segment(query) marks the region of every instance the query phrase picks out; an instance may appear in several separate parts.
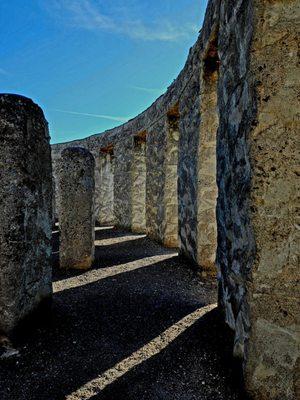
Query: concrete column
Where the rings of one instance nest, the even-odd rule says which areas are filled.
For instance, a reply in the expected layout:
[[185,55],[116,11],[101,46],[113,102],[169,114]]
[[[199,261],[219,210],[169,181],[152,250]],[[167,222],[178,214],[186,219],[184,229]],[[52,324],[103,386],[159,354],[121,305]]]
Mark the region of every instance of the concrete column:
[[300,3],[296,0],[284,1],[269,1],[265,0],[245,1],[232,7],[232,1],[224,0],[221,9],[221,22],[219,32],[219,42],[227,52],[221,52],[219,91],[220,120],[217,153],[219,198],[217,210],[218,222],[218,255],[221,301],[225,309],[227,322],[235,332],[234,354],[243,359],[246,387],[254,399],[276,399],[293,400],[299,398],[300,390],[299,372],[300,368],[299,271],[299,227],[296,222],[299,191],[299,182],[297,170],[299,163],[299,147],[297,141],[299,134],[299,69],[297,53],[299,39],[295,25]]
[[94,196],[95,188],[94,175],[95,163],[94,158],[88,150],[78,147],[71,147],[62,151],[58,167],[59,181],[60,221],[60,268],[87,269],[91,267],[94,257],[94,227],[95,223],[94,206]]
[[115,222],[118,227],[130,230],[132,226],[132,179],[131,172],[133,156],[133,136],[130,136],[116,143],[114,150],[115,158],[114,191],[114,208]]
[[197,190],[197,263],[204,272],[210,275],[216,276],[217,270],[215,262],[216,258],[217,242],[216,208],[218,191],[217,186],[216,155],[216,147],[217,133],[219,124],[217,87],[218,83],[219,69],[219,64],[217,46],[216,32],[213,32],[209,41],[203,55],[203,60],[201,68],[200,95],[200,113],[201,115],[197,170],[198,181]]
[[178,172],[179,231],[179,250],[180,254],[186,257],[194,263],[197,264],[197,209],[198,201],[197,197],[198,179],[198,170],[197,172],[199,143],[200,121],[200,55],[195,59],[195,66],[197,73],[193,74],[187,85],[180,102],[180,115],[179,128],[180,134],[179,139]]
[[164,164],[166,149],[167,128],[165,119],[161,119],[147,132],[147,157],[146,164],[147,162],[146,192],[146,213],[147,235],[152,239],[163,244],[164,238],[164,220],[165,216],[164,197],[165,175],[165,162]]
[[48,301],[51,297],[52,290],[51,277],[51,237],[52,215],[52,183],[51,158],[49,141],[48,126],[41,109],[29,99],[21,96],[0,94],[0,213],[1,217],[0,230],[0,331],[7,334],[17,327],[19,322]]
[[168,247],[178,247],[178,195],[177,191],[178,169],[178,142],[179,138],[178,123],[178,110],[175,116],[171,114],[159,120],[149,131],[147,135],[147,162],[146,215],[147,233],[150,238],[159,242]]
[[134,145],[132,165],[132,172],[131,176],[132,182],[132,231],[138,233],[146,233],[146,131],[134,137]]
[[96,185],[96,219],[100,225],[114,225],[114,158],[113,149],[106,149],[101,149],[96,167],[97,174],[99,175],[97,180],[99,185]]
[[175,248],[178,247],[178,155],[179,133],[179,113],[177,105],[168,113],[167,124],[167,132],[164,165],[165,174],[164,193],[164,221],[163,244],[167,247],[171,247]]

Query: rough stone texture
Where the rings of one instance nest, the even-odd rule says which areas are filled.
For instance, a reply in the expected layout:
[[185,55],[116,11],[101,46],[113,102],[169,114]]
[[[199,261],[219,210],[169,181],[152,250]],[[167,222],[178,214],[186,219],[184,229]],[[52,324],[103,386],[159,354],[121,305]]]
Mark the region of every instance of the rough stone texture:
[[115,163],[114,186],[114,208],[115,222],[116,226],[126,229],[131,229],[132,219],[132,200],[131,196],[132,192],[132,176],[131,178],[132,171],[133,149],[133,137],[131,136],[115,144]]
[[54,176],[52,176],[52,223],[53,227],[55,225],[58,213],[57,214],[56,196],[57,191],[56,188],[56,184]]
[[149,129],[147,136],[147,155],[146,202],[146,216],[147,234],[154,240],[163,244],[168,247],[178,247],[178,205],[177,182],[178,148],[179,133],[178,130],[178,121],[170,122],[168,115],[156,122],[156,124]]
[[164,215],[164,192],[165,178],[164,159],[166,148],[166,138],[167,134],[165,118],[160,120],[148,131],[147,138],[147,167],[146,190],[146,215],[147,233],[149,237],[158,242],[163,243],[164,239],[164,231],[163,227]]
[[0,213],[1,217],[0,236],[0,331],[7,334],[17,327],[18,323],[38,308],[46,300],[50,298],[52,293],[50,260],[51,254],[52,196],[52,182],[51,161],[48,126],[41,109],[29,99],[21,96],[1,94],[0,99]]
[[178,170],[178,153],[179,131],[179,115],[176,107],[174,114],[169,114],[167,122],[167,129],[166,146],[164,160],[165,179],[164,186],[164,197],[163,201],[164,211],[163,230],[164,228],[163,237],[163,244],[167,247],[178,247],[178,186],[177,182]]
[[91,267],[94,257],[94,229],[95,223],[94,202],[95,186],[94,177],[95,163],[93,155],[85,149],[78,147],[72,147],[64,150],[61,155],[58,174],[59,179],[60,225],[60,268],[86,269]]
[[216,267],[215,263],[217,244],[217,231],[216,214],[217,192],[218,194],[216,179],[216,141],[219,122],[217,103],[217,92],[218,72],[219,64],[215,40],[217,33],[213,32],[207,47],[203,55],[203,59],[201,79],[201,89],[200,98],[201,104],[200,113],[201,117],[200,132],[200,138],[198,154],[198,168],[197,203],[198,207],[197,214],[197,262],[205,272],[211,275],[216,275]]
[[[203,65],[202,61],[215,34],[219,21],[219,1],[211,1],[208,5],[204,22],[200,37],[191,54],[192,75],[180,100],[180,120],[179,125],[180,131],[178,172],[179,214],[179,241],[180,253],[192,260],[195,264],[199,265],[208,272],[212,270],[214,257],[212,253],[216,243],[208,243],[210,237],[214,239],[213,218],[213,211],[210,203],[210,215],[203,212],[208,196],[215,196],[215,187],[212,183],[212,171],[215,159],[214,150],[209,150],[212,157],[210,161],[206,149],[202,149],[208,135],[205,127],[209,122],[207,117],[201,116],[200,110],[211,106],[211,94],[208,101],[208,86],[202,87],[205,82],[201,78]],[[211,188],[207,193],[201,186],[202,180],[206,180]],[[207,167],[210,171],[207,181],[204,176],[199,176]],[[199,160],[199,156],[205,154],[205,160]],[[200,94],[207,92],[204,96]]]
[[255,80],[257,117],[255,127],[251,133],[250,160],[252,168],[252,179],[250,201],[250,216],[256,242],[256,252],[250,280],[247,284],[251,329],[247,346],[246,381],[250,392],[259,393],[263,399],[295,399],[300,396],[300,309],[299,228],[296,224],[297,206],[299,202],[299,180],[297,176],[299,165],[299,80],[300,72],[297,54],[299,49],[300,5],[298,1],[257,1],[253,2],[255,7],[254,22],[255,29],[252,47],[251,66],[251,77]]
[[131,228],[133,232],[140,233],[146,233],[146,145],[145,140],[140,139],[139,137],[135,137],[133,154],[132,169],[132,212],[132,219]]
[[58,165],[58,160],[60,159],[60,155],[59,153],[54,163],[53,156],[53,150],[51,151],[52,165],[52,172],[53,190],[53,220],[58,222],[59,218],[59,194],[58,175],[58,171],[57,173]]
[[114,158],[113,154],[105,153],[100,153],[96,159],[95,176],[95,185],[96,189],[95,194],[95,210],[96,220],[102,225],[114,225]]
[[248,0],[230,8],[231,1],[222,2],[219,37],[219,49],[221,64],[219,91],[220,125],[218,143],[218,184],[219,188],[218,211],[218,262],[221,274],[220,289],[222,302],[225,308],[227,321],[235,331],[235,353],[244,358],[246,387],[256,399],[277,399],[294,400],[299,397],[299,267],[297,257],[295,213],[297,191],[296,186],[296,136],[298,104],[296,96],[297,80],[297,36],[295,28],[296,20],[299,16],[299,1],[252,1]]

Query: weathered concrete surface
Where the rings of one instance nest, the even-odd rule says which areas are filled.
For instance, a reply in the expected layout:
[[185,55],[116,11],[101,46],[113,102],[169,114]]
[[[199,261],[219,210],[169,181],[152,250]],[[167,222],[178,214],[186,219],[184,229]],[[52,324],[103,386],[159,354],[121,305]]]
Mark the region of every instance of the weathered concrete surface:
[[96,161],[95,174],[95,210],[96,220],[102,225],[114,225],[114,155],[110,153],[105,152],[101,152],[95,160]]
[[135,136],[134,141],[134,145],[131,176],[132,182],[132,217],[131,228],[133,232],[140,233],[146,233],[146,142],[143,134],[139,136]]
[[51,257],[52,196],[52,181],[51,162],[48,126],[41,109],[29,99],[21,96],[0,94],[0,213],[1,217],[0,236],[0,331],[7,334],[17,327],[19,322],[41,306],[52,294],[50,257]]
[[[191,65],[194,70],[179,102],[180,119],[179,126],[180,131],[178,172],[179,214],[179,241],[180,253],[187,257],[204,270],[211,273],[214,269],[214,257],[213,252],[216,248],[213,204],[215,197],[215,186],[213,182],[213,178],[215,159],[215,152],[211,146],[214,139],[216,122],[215,117],[215,100],[213,92],[213,85],[207,85],[202,76],[203,72],[203,62],[212,39],[216,34],[219,22],[219,1],[209,1],[204,22],[200,37],[191,54]],[[210,108],[213,118],[201,115],[200,111]],[[205,208],[209,203],[209,212],[205,212]],[[208,190],[204,189],[203,184],[207,185]],[[214,127],[208,131],[207,126]],[[205,143],[208,138],[210,143]]]
[[246,384],[251,393],[260,393],[263,399],[295,399],[300,396],[300,307],[299,228],[296,224],[297,206],[299,202],[299,180],[297,176],[299,165],[299,145],[300,117],[299,108],[300,72],[297,54],[299,47],[300,17],[300,3],[294,0],[269,2],[255,0],[254,32],[251,61],[251,75],[256,83],[257,104],[256,125],[250,135],[250,161],[252,168],[252,179],[250,199],[250,215],[256,242],[256,253],[250,280],[247,284],[251,328],[247,345]]
[[218,184],[219,188],[218,211],[218,261],[221,277],[220,288],[222,302],[225,308],[227,321],[235,331],[235,354],[245,359],[245,380],[248,391],[257,399],[276,399],[295,400],[299,395],[299,267],[297,259],[297,229],[295,222],[297,189],[296,184],[296,139],[299,126],[298,104],[296,94],[299,85],[297,79],[297,47],[298,41],[296,23],[299,19],[299,1],[252,1],[248,0],[233,7],[231,1],[222,2],[219,37],[219,50],[221,62],[219,89],[220,124],[218,143]]
[[164,158],[164,169],[165,173],[163,206],[164,208],[163,231],[163,243],[166,247],[177,248],[178,246],[178,170],[178,155],[179,133],[179,115],[178,106],[176,105],[175,109],[171,110],[166,121],[167,125],[166,130],[167,128],[166,146]]
[[198,207],[197,214],[197,262],[205,272],[211,275],[216,275],[216,266],[215,262],[217,245],[217,234],[216,211],[217,195],[218,193],[216,179],[216,148],[217,132],[219,124],[219,120],[217,103],[218,99],[217,92],[218,75],[219,63],[217,51],[217,31],[211,33],[212,34],[203,55],[203,62],[201,66],[201,76],[200,85],[201,89],[200,98],[201,103],[200,113],[201,117],[199,146],[198,151],[198,178],[197,203]]
[[132,200],[131,196],[132,192],[132,167],[133,153],[134,141],[132,136],[131,136],[117,143],[116,143],[114,151],[115,157],[114,188],[114,208],[115,222],[116,226],[127,229],[131,229],[132,219]]
[[163,227],[164,215],[164,194],[165,176],[164,159],[166,148],[166,142],[167,132],[165,118],[160,120],[148,131],[147,138],[147,167],[146,190],[146,215],[147,233],[149,237],[158,242],[163,243],[164,239],[164,231]]
[[177,182],[178,148],[179,133],[178,130],[178,120],[172,122],[167,114],[165,117],[157,121],[155,125],[149,129],[147,136],[147,157],[146,161],[147,165],[146,192],[146,216],[147,234],[154,240],[163,244],[168,247],[178,247],[178,205]]
[[94,230],[95,222],[94,203],[95,185],[94,178],[95,162],[92,154],[85,149],[78,147],[72,147],[66,149],[62,152],[58,170],[59,185],[60,235],[60,267],[67,269],[71,268],[78,269],[86,269],[91,267],[94,257]]

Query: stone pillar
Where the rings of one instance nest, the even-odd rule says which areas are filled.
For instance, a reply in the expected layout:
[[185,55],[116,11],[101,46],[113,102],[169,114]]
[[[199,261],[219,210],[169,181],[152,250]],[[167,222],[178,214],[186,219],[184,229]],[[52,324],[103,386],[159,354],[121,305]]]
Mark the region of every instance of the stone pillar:
[[142,132],[134,137],[134,147],[132,165],[132,231],[138,233],[146,233],[146,132]]
[[52,294],[51,271],[51,237],[52,215],[52,187],[51,154],[49,141],[48,126],[41,109],[29,99],[21,96],[0,94],[0,212],[1,217],[0,230],[0,331],[7,334],[17,327],[18,323],[49,300]]
[[57,208],[55,198],[56,189],[56,185],[55,180],[53,175],[52,178],[52,225],[54,226],[56,222],[57,216]]
[[165,118],[161,118],[149,131],[147,135],[147,156],[146,201],[146,217],[147,233],[150,238],[168,247],[178,247],[178,195],[177,191],[178,169],[178,144],[179,138],[178,121],[178,110],[175,106],[176,114],[173,109]]
[[121,141],[117,142],[114,149],[115,159],[114,189],[114,208],[115,222],[118,227],[130,230],[132,226],[132,182],[131,171],[133,155],[133,136],[129,136]]
[[58,167],[59,183],[60,221],[60,268],[87,269],[91,267],[94,257],[94,227],[95,223],[94,206],[94,193],[95,189],[94,176],[95,163],[94,158],[88,150],[78,147],[71,147],[62,151]]
[[179,111],[177,105],[169,111],[166,122],[167,126],[167,132],[164,165],[165,174],[164,193],[164,223],[163,242],[164,246],[174,248],[178,247],[178,155],[179,133]]
[[204,52],[201,68],[200,91],[200,112],[201,116],[199,141],[197,170],[198,174],[197,197],[197,263],[204,272],[210,275],[216,276],[217,269],[215,265],[217,245],[217,234],[216,211],[217,197],[218,193],[217,186],[216,155],[216,144],[219,121],[217,101],[218,101],[217,90],[219,71],[219,62],[217,48],[217,41],[216,32],[213,32],[207,44],[207,47]]
[[147,132],[147,159],[146,196],[146,215],[147,235],[152,239],[162,244],[164,240],[164,220],[165,216],[164,199],[165,171],[164,165],[166,146],[166,123],[165,119],[161,119]]
[[232,6],[232,1],[224,0],[221,7],[221,20],[219,32],[220,59],[219,96],[220,118],[217,153],[219,195],[217,208],[218,228],[218,245],[217,260],[219,268],[221,301],[225,310],[227,322],[235,332],[234,353],[244,359],[245,382],[248,390],[254,399],[271,400],[279,399],[292,400],[299,398],[300,339],[299,302],[299,228],[296,223],[296,208],[298,203],[299,183],[296,170],[299,165],[297,141],[299,134],[299,103],[297,97],[299,90],[299,70],[297,52],[299,41],[295,27],[300,3],[295,0],[284,1],[250,0]]
[[53,193],[53,221],[59,221],[59,195],[58,174],[58,170],[57,172],[59,161],[59,156],[55,154],[55,158],[52,149],[52,165]]
[[179,250],[180,254],[186,257],[194,263],[197,264],[197,207],[198,201],[197,197],[198,179],[197,165],[199,142],[200,120],[200,55],[197,53],[197,59],[193,61],[198,68],[197,73],[193,74],[180,101],[180,115],[179,128],[180,134],[179,139],[178,172],[178,199],[179,205],[178,209],[179,215]]
[[107,148],[101,149],[100,153],[98,157],[98,162],[96,168],[98,176],[98,185],[96,185],[96,219],[100,225],[114,225],[114,155],[112,146]]

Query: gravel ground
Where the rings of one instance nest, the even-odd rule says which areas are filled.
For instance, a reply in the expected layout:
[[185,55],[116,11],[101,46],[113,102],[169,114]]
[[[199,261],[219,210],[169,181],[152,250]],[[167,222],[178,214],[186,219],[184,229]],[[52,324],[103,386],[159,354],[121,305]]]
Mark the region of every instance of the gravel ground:
[[80,399],[109,400],[245,400],[246,396],[240,389],[240,376],[231,356],[232,342],[231,336],[215,306],[217,289],[215,282],[204,279],[174,252],[163,248],[141,235],[136,235],[107,227],[96,229],[96,260],[93,270],[78,273],[58,269],[58,232],[53,233],[54,292],[52,313],[44,315],[44,323],[17,340],[20,356],[0,362],[0,400],[76,400]]

